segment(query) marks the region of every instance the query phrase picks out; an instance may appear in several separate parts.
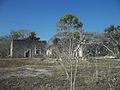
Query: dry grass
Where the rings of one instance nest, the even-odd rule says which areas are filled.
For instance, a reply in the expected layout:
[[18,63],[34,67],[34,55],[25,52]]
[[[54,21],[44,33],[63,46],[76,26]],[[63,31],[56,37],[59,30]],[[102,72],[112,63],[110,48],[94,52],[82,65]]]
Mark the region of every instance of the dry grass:
[[[66,78],[66,76],[62,67],[60,67],[59,63],[51,59],[47,60],[49,59],[17,59],[7,60],[3,59],[5,60],[0,60],[0,90],[69,90],[69,82]],[[114,90],[119,90],[120,88],[120,61],[118,60],[97,60],[97,61],[93,59],[86,62],[82,62],[82,61],[79,62],[76,86],[76,90],[110,90],[110,88]],[[96,69],[98,72],[98,77],[96,80]],[[45,69],[45,72],[41,74],[41,70],[42,70]],[[31,74],[31,76],[25,76],[26,72],[27,74]],[[46,75],[46,73],[50,73],[50,75]],[[7,76],[6,78],[2,78],[3,76]],[[37,76],[34,76],[35,75]]]

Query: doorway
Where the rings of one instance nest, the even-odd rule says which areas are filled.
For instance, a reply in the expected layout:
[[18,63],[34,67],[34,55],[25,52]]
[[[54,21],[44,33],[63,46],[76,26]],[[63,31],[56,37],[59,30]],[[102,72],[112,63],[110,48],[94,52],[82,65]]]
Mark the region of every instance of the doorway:
[[24,57],[29,58],[31,57],[31,49],[29,49],[24,52]]

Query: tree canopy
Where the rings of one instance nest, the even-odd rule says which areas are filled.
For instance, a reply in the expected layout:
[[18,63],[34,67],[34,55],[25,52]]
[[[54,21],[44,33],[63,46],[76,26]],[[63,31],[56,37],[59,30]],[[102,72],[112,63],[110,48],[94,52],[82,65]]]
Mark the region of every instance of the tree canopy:
[[35,35],[38,35],[34,32],[30,32],[32,33],[28,36],[29,37],[25,39],[29,40],[40,40],[40,38]]
[[105,30],[106,35],[108,35],[111,39],[116,40],[117,43],[120,43],[120,26],[118,25],[119,26],[112,25],[107,28]]
[[75,16],[71,14],[66,14],[60,18],[59,22],[57,22],[57,31],[61,31],[70,30],[68,31],[72,30],[76,30],[80,28],[82,28],[83,25],[80,21],[79,23],[79,19]]

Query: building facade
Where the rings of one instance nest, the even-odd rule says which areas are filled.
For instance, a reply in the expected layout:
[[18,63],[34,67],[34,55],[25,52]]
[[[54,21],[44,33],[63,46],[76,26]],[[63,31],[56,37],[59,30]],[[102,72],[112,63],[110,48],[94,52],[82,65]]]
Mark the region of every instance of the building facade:
[[46,41],[42,41],[28,40],[14,40],[11,42],[10,51],[10,56],[16,58],[27,58],[38,57],[42,56],[46,54],[46,46],[47,42]]

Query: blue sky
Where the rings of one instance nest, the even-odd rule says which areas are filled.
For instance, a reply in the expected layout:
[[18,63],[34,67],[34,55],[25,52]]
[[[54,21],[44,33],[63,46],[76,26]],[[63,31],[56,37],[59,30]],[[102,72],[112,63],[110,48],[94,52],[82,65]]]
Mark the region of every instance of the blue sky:
[[72,14],[78,17],[80,21],[84,24],[84,30],[90,32],[103,32],[105,27],[106,27],[112,24],[116,25],[120,25],[120,0],[0,0],[0,36],[2,35],[6,35],[10,33],[10,31],[24,29],[31,30],[37,32],[41,39],[44,40],[49,40],[49,39],[56,31],[56,22],[59,21],[60,17],[64,15],[65,14]]

